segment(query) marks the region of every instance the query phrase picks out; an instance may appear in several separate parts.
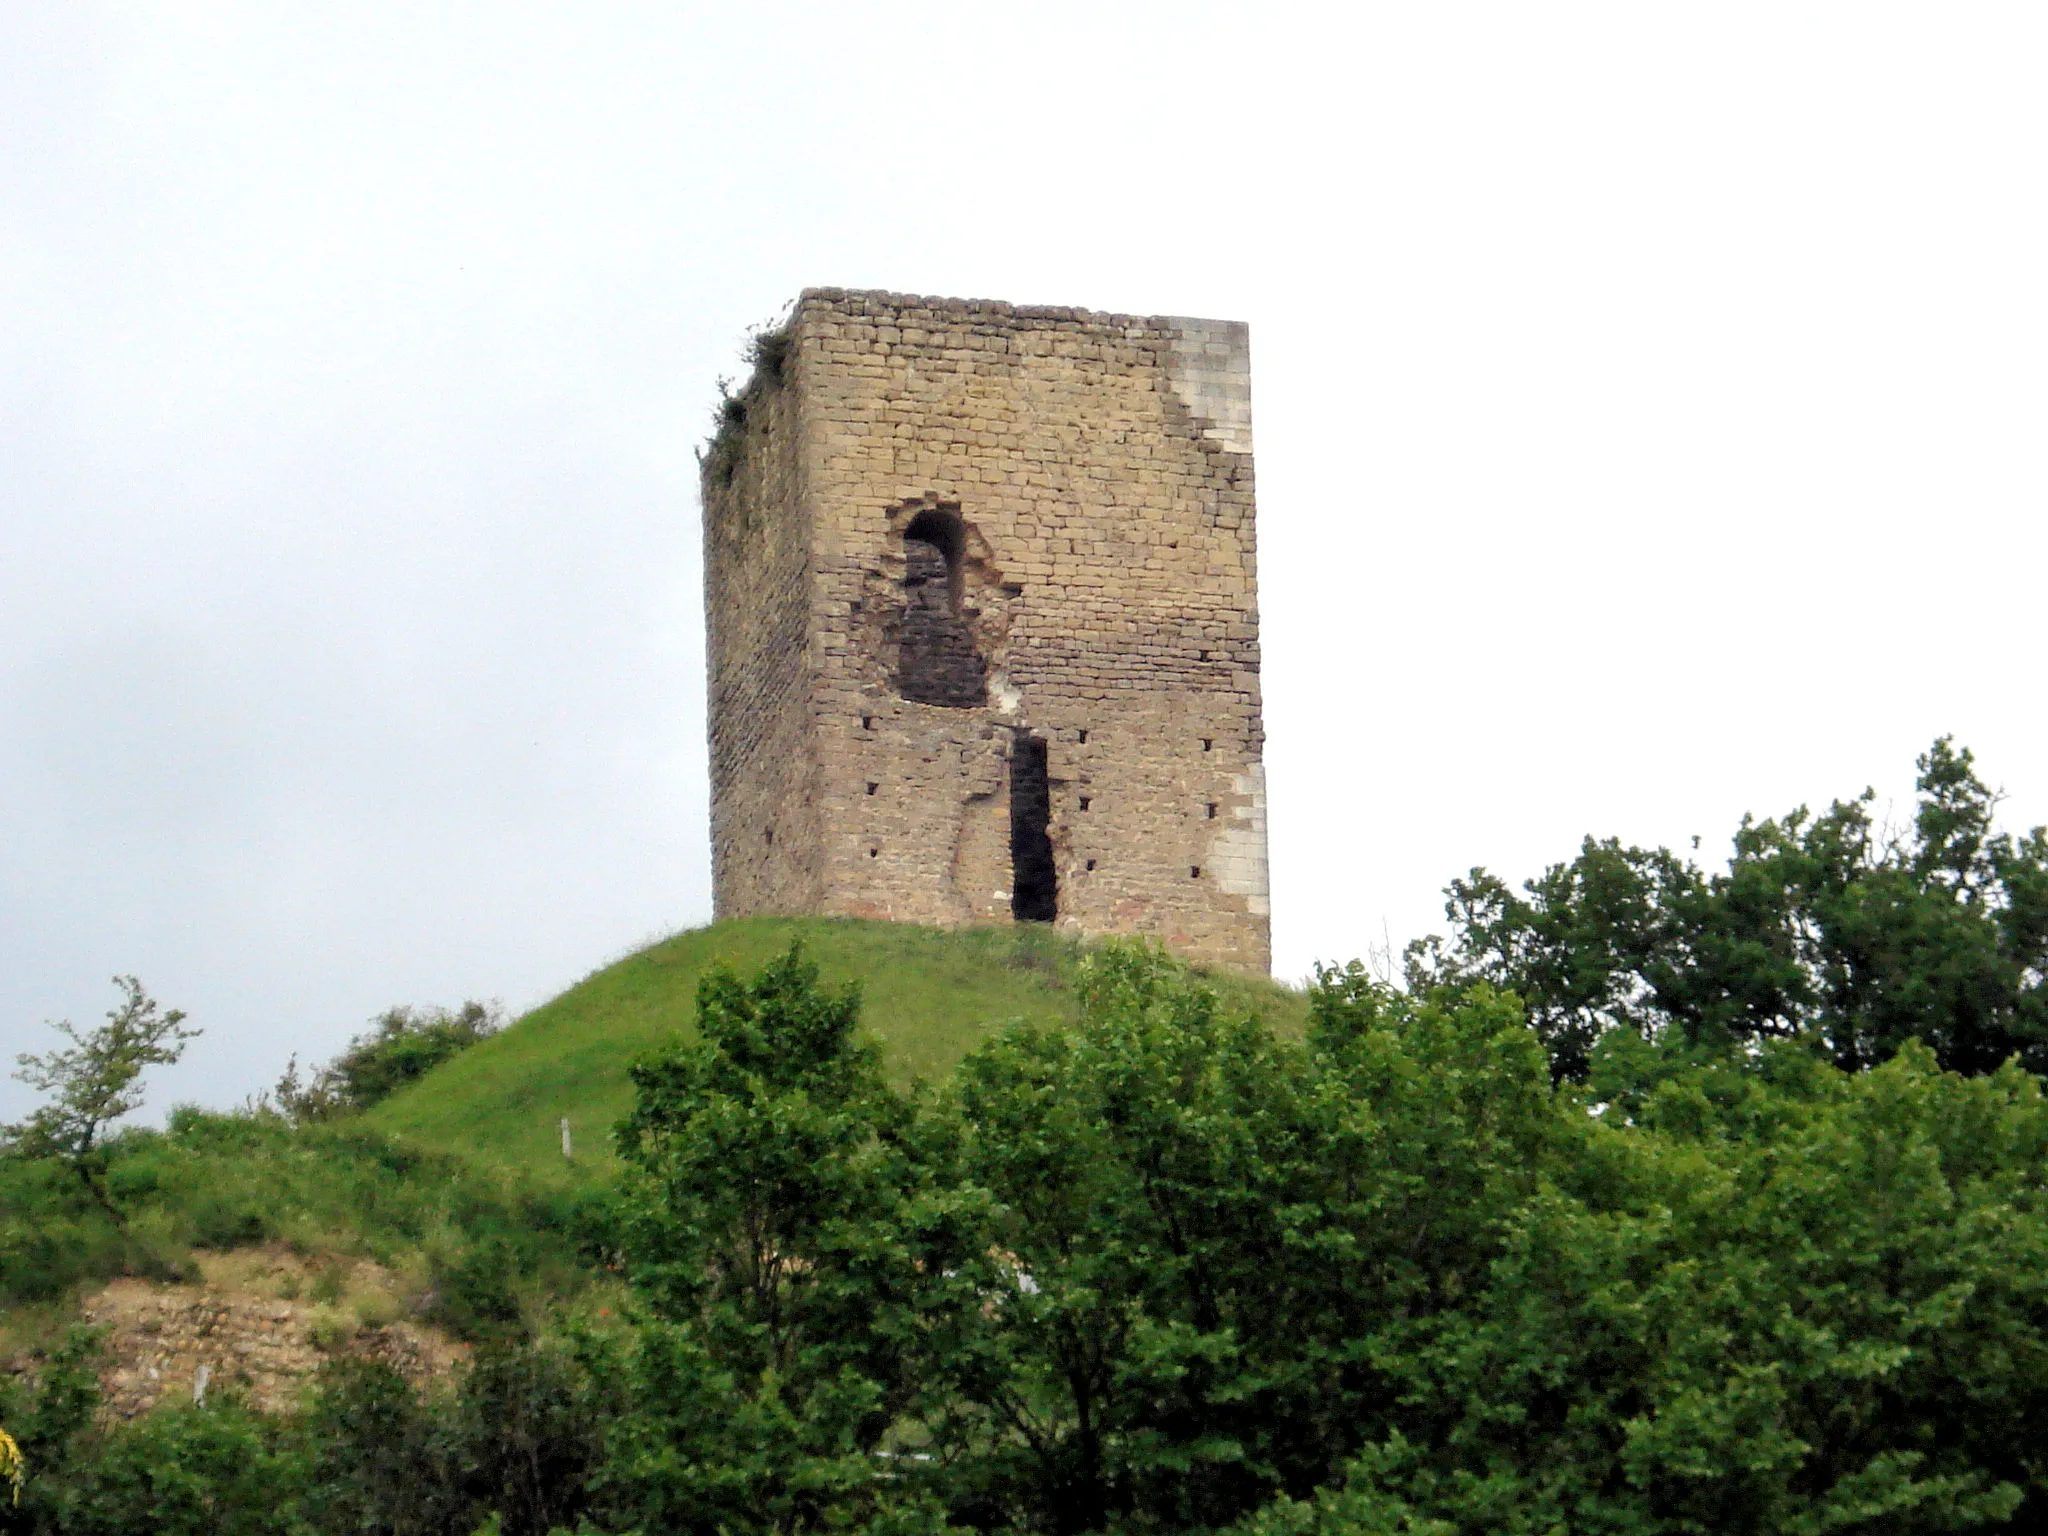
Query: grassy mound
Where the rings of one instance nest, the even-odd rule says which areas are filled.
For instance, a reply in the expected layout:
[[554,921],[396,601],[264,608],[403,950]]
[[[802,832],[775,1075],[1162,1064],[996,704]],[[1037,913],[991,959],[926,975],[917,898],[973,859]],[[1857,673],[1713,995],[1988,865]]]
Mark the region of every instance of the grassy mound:
[[[692,1029],[697,978],[720,960],[747,972],[800,940],[828,983],[859,982],[865,1025],[882,1044],[891,1073],[900,1082],[941,1077],[993,1030],[1014,1019],[1066,1022],[1074,1017],[1073,973],[1084,945],[1049,929],[1028,925],[952,932],[900,924],[822,918],[756,919],[722,923],[676,935],[606,967],[371,1110],[370,1125],[420,1144],[520,1169],[541,1179],[578,1179],[613,1168],[609,1129],[630,1107],[629,1063],[674,1033]],[[1256,1009],[1277,1031],[1299,1032],[1306,1006],[1300,994],[1263,980],[1218,974],[1210,980],[1232,1007]],[[560,1156],[559,1121],[570,1120],[577,1154],[572,1164]]]
[[[471,1339],[517,1322],[526,1297],[560,1302],[581,1293],[590,1278],[579,1253],[582,1191],[382,1135],[356,1118],[300,1127],[266,1110],[209,1111],[186,1105],[174,1111],[165,1129],[131,1128],[108,1140],[107,1188],[123,1217],[116,1223],[53,1158],[0,1158],[0,1381],[18,1352],[42,1347],[71,1321],[83,1294],[117,1276],[179,1287],[213,1282],[219,1256],[268,1246],[334,1274],[361,1260],[391,1272],[405,1295],[397,1311]],[[313,1302],[342,1302],[347,1288],[338,1287]]]

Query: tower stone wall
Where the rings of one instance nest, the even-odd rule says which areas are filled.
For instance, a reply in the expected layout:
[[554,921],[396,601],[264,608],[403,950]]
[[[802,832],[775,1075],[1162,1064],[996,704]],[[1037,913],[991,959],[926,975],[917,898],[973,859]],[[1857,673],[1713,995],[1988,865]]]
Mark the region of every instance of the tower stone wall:
[[715,898],[718,914],[828,913],[950,925],[1044,919],[1083,932],[1149,934],[1197,961],[1263,972],[1270,964],[1247,327],[1233,323],[814,288],[802,296],[786,329],[761,341],[754,375],[732,402],[703,465]]

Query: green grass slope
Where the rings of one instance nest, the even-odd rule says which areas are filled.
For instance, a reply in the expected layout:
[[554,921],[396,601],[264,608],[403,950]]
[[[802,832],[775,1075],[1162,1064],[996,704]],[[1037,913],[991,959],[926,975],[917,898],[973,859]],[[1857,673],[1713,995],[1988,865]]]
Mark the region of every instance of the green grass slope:
[[[799,939],[827,983],[859,982],[865,1027],[878,1039],[898,1083],[941,1077],[981,1041],[1010,1020],[1069,1021],[1076,1014],[1072,978],[1084,946],[1048,929],[1029,925],[951,932],[909,925],[824,918],[756,919],[720,923],[665,939],[596,973],[370,1111],[372,1126],[426,1145],[526,1171],[545,1179],[587,1176],[613,1167],[609,1129],[630,1108],[628,1065],[676,1032],[693,1029],[696,982],[707,967],[721,960],[744,972],[758,967]],[[1299,1033],[1307,1006],[1301,994],[1260,979],[1218,975],[1210,979],[1231,1006],[1256,1009],[1277,1031]],[[576,1160],[566,1165],[560,1154],[558,1122],[566,1116],[574,1132]]]

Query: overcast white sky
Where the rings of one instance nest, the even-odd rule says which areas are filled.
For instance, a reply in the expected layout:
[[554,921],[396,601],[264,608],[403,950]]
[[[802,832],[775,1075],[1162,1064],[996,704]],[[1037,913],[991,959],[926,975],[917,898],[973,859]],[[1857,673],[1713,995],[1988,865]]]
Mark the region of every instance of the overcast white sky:
[[2016,826],[2048,819],[2048,722],[2040,684],[2048,384],[2048,13],[2036,4],[1279,4],[441,3],[63,5],[0,3],[0,1049],[39,1047],[47,1017],[97,1020],[130,970],[208,1031],[157,1097],[227,1103],[273,1080],[292,1051],[324,1057],[386,1004],[497,996],[517,1011],[647,938],[709,919],[695,448],[746,332],[812,283],[1243,319],[1253,325],[1278,971],[1285,977],[1436,926],[1444,881],[1478,863],[1520,879],[1595,832],[1723,850],[1737,818],[1875,787],[1904,808],[1915,754],[1943,731],[1974,747]]

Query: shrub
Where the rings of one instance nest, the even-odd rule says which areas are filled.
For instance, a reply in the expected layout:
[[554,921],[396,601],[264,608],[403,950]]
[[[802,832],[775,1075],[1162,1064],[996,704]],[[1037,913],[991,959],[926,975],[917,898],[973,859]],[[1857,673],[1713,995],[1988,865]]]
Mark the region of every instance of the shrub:
[[305,1528],[299,1523],[296,1493],[303,1480],[302,1457],[285,1424],[266,1420],[230,1397],[219,1397],[204,1405],[175,1403],[130,1422],[97,1430],[73,1454],[41,1501],[47,1527],[69,1536],[295,1536]]
[[464,1379],[458,1407],[459,1435],[471,1493],[500,1519],[503,1536],[537,1536],[574,1526],[589,1504],[589,1487],[604,1461],[604,1423],[615,1405],[601,1380],[561,1343],[521,1341],[482,1349]]
[[[125,1209],[123,1228],[55,1160],[0,1156],[0,1307],[59,1299],[76,1287],[123,1274],[190,1280],[196,1273],[188,1253],[195,1246],[222,1248],[284,1235],[305,1253],[393,1254],[433,1248],[433,1282],[449,1280],[454,1298],[441,1321],[481,1337],[518,1316],[514,1285],[573,1295],[588,1278],[575,1259],[584,1236],[573,1224],[574,1202],[560,1196],[530,1197],[501,1175],[398,1143],[357,1121],[302,1125],[262,1109],[217,1113],[187,1107],[174,1111],[167,1132],[128,1131],[106,1143],[107,1183]],[[327,1281],[314,1299],[333,1300],[341,1288]]]
[[487,1237],[449,1253],[433,1254],[430,1268],[433,1300],[429,1315],[435,1321],[466,1338],[498,1337],[520,1320],[520,1306],[515,1284],[516,1250],[505,1238]]
[[476,1528],[481,1514],[461,1484],[454,1438],[446,1412],[420,1396],[391,1366],[358,1358],[332,1361],[321,1374],[305,1426],[308,1448],[305,1509],[317,1530],[403,1533],[407,1536],[465,1536]]
[[302,1080],[294,1057],[272,1095],[278,1110],[297,1122],[317,1121],[369,1108],[471,1046],[498,1032],[505,1023],[500,1007],[470,999],[455,1010],[394,1006],[373,1020],[371,1030],[355,1038],[346,1050],[308,1079]]

